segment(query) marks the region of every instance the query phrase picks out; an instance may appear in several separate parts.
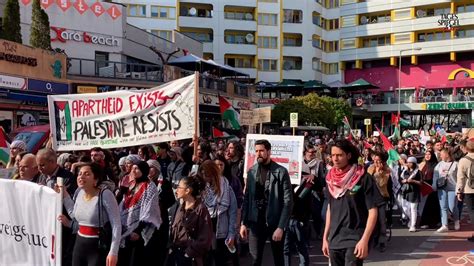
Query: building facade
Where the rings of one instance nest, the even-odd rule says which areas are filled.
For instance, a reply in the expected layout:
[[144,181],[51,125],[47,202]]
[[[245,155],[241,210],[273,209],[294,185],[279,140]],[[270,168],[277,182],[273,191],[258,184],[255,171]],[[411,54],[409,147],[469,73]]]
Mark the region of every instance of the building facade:
[[133,0],[122,0],[118,1],[127,5],[128,22],[139,27],[149,30],[165,38],[171,38],[170,32],[177,30],[203,43],[204,58],[231,65],[248,74],[253,81],[278,82],[284,79],[321,80],[326,83],[341,79],[341,75],[338,67],[339,15],[338,1],[333,0],[324,2],[312,0],[288,1],[280,0],[244,0],[240,1],[230,0]]

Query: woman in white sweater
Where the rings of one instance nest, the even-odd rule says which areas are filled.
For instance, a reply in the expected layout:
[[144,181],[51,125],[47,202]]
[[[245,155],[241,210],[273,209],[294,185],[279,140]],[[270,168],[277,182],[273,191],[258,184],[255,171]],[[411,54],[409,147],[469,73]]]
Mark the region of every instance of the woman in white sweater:
[[441,161],[436,166],[434,170],[433,181],[432,185],[433,189],[438,191],[438,195],[441,212],[441,218],[442,226],[436,232],[441,233],[449,231],[448,226],[448,220],[449,212],[451,212],[454,220],[454,229],[459,231],[460,227],[456,196],[456,186],[457,162],[453,160],[451,152],[447,149],[443,149],[440,154]]

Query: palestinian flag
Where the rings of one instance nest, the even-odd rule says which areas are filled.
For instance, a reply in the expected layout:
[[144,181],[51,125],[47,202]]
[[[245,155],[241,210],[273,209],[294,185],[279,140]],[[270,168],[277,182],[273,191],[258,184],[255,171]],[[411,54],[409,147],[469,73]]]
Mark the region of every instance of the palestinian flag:
[[399,116],[392,113],[391,114],[391,124],[396,126],[397,125],[399,124]]
[[346,129],[347,127],[349,131],[349,135],[347,137],[348,140],[351,141],[353,140],[352,127],[351,129],[350,123],[347,117],[348,116],[344,116],[343,120],[344,126]]
[[5,166],[8,164],[10,151],[10,145],[7,140],[6,135],[6,134],[1,126],[0,129],[0,162],[4,164]]
[[213,138],[229,138],[234,136],[229,135],[227,132],[223,131],[220,130],[214,127],[212,127],[213,132],[212,132],[213,134]]
[[400,157],[398,153],[395,149],[394,147],[387,137],[376,127],[376,128],[380,135],[385,151],[387,151],[388,155],[388,157],[387,164],[390,166],[396,165]]
[[407,127],[411,126],[411,122],[408,120],[407,119],[399,118],[399,125],[402,126]]
[[439,128],[436,133],[442,144],[443,144],[448,141],[447,136],[447,134],[445,130],[441,128]]
[[233,107],[231,103],[223,97],[219,95],[219,102],[220,110],[223,120],[227,120],[230,124],[232,128],[236,130],[240,130],[240,122],[239,114]]
[[397,125],[394,129],[393,134],[388,138],[392,139],[396,139],[395,140],[401,139],[399,128]]

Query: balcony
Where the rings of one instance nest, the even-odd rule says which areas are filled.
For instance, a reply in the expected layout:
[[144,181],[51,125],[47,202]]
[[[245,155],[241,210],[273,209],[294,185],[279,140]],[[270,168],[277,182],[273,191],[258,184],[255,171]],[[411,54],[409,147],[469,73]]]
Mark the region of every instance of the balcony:
[[108,61],[74,58],[68,58],[69,65],[67,73],[71,75],[92,77],[103,78],[124,79],[133,80],[154,81],[163,82],[163,75],[162,66],[150,64],[132,63],[128,63]]
[[[474,95],[458,93],[457,95],[447,95],[440,94],[436,95],[433,89],[433,93],[423,96],[417,96],[413,93],[407,93],[403,91],[400,97],[400,109],[403,111],[410,111],[433,110],[434,107],[438,110],[448,109],[470,109],[474,104]],[[396,93],[392,92],[386,92],[385,94],[371,95],[357,95],[347,99],[347,101],[352,107],[366,109],[370,112],[383,112],[398,111],[398,97]],[[357,104],[358,99],[363,99],[363,105]],[[451,105],[455,106],[454,108],[450,108]],[[446,106],[446,108],[442,108],[440,107]]]
[[249,85],[236,82],[234,84],[234,94],[239,96],[248,97],[249,95]]
[[217,78],[207,77],[203,75],[200,75],[199,84],[200,88],[202,88],[208,90],[227,93],[227,84],[226,80]]

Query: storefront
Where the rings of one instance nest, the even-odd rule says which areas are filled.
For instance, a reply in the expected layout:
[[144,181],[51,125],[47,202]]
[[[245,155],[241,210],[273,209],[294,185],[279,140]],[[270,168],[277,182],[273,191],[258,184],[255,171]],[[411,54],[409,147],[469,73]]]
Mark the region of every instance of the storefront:
[[63,54],[59,54],[3,40],[0,41],[0,124],[8,133],[15,128],[25,126],[37,125],[48,121],[47,100],[47,95],[52,94],[65,94],[69,93],[69,86],[66,77],[66,56]]
[[[201,134],[204,136],[212,136],[212,126],[220,126],[222,122],[222,117],[220,111],[219,103],[219,99],[217,95],[206,93],[201,92],[199,96],[199,117]],[[233,98],[235,99],[228,99],[236,110],[249,110],[255,106],[249,101],[251,100],[239,99]]]
[[[474,121],[474,112],[472,112],[474,101],[474,53],[468,52],[457,55],[458,61],[451,61],[448,54],[441,54],[434,56],[428,56],[420,57],[417,65],[410,64],[407,60],[403,62],[400,74],[398,67],[387,66],[388,62],[375,62],[370,68],[358,69],[346,69],[345,74],[345,82],[348,83],[361,78],[378,87],[379,88],[366,90],[353,95],[353,99],[363,99],[363,105],[353,108],[366,110],[360,116],[360,124],[364,117],[372,117],[379,120],[385,112],[385,125],[390,124],[390,113],[396,113],[399,107],[402,115],[414,122],[417,126],[426,126],[433,121],[443,121],[444,128],[459,128],[472,126]],[[398,85],[400,81],[400,107],[398,104]]]

